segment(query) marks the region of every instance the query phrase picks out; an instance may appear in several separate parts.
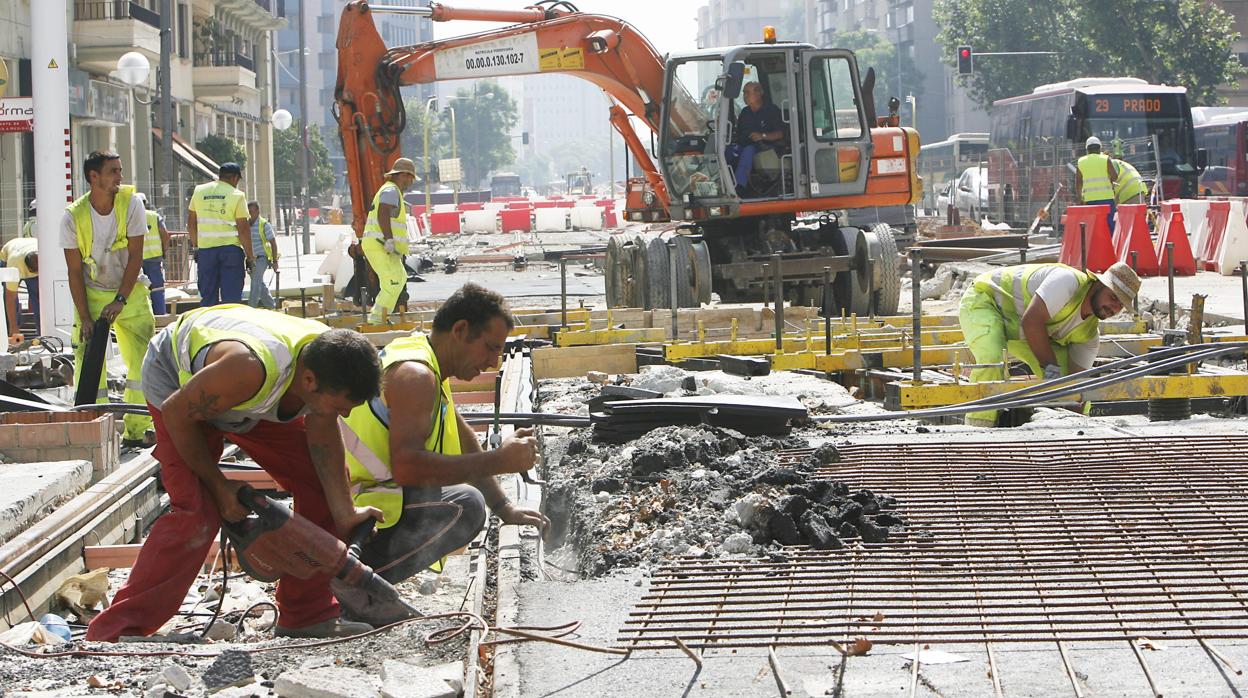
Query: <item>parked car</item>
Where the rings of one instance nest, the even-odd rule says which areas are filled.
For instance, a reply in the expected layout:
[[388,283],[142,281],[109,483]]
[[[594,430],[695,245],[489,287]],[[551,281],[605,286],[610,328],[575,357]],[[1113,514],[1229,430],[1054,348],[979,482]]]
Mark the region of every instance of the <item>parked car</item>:
[[963,216],[978,223],[981,219],[983,212],[987,211],[989,206],[988,201],[987,168],[982,166],[973,166],[963,171],[956,182],[956,190],[953,194],[955,205]]
[[937,215],[943,218],[951,201],[951,194],[954,184],[954,180],[948,180],[942,187],[937,194],[936,201],[936,209]]

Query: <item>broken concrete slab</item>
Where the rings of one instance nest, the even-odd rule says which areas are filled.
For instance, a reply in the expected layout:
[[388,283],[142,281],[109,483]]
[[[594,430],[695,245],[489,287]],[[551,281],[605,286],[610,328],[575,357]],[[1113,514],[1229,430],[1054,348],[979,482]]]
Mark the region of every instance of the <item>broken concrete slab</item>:
[[282,673],[275,682],[274,688],[278,696],[293,698],[381,698],[380,682],[376,676],[356,669],[341,667],[320,667],[322,668],[289,670]]
[[236,650],[224,650],[200,677],[210,692],[229,687],[244,686],[254,682],[255,680],[250,654]]
[[92,481],[92,464],[85,460],[63,460],[43,463],[12,463],[0,464],[0,540],[10,540],[18,533],[28,527],[58,500],[81,493]]
[[382,694],[384,698],[455,698],[459,692],[432,669],[416,666],[402,661],[385,660],[381,674],[382,682]]

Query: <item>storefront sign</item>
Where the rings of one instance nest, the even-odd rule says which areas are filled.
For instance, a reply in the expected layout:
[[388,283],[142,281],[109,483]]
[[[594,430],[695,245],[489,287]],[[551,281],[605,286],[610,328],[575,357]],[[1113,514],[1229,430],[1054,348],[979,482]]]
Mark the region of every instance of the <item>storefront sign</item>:
[[27,97],[0,99],[0,132],[6,133],[19,132],[32,132],[34,115],[33,98]]

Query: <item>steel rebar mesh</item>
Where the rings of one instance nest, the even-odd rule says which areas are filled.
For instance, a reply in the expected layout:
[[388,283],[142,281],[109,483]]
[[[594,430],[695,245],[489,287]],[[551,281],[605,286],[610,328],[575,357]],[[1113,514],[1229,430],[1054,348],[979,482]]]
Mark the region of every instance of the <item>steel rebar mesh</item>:
[[[888,543],[867,546],[855,541],[839,551],[786,550],[787,561],[683,559],[660,569],[618,636],[623,647],[669,647],[674,636],[695,648],[828,644],[863,637],[877,643],[1110,640],[1248,638],[1248,465],[1245,458],[1248,436],[1199,436],[1164,439],[1123,438],[1019,443],[895,443],[842,446],[842,462],[818,470],[814,476],[896,497],[907,528]],[[809,451],[781,452],[780,461],[801,460]]]

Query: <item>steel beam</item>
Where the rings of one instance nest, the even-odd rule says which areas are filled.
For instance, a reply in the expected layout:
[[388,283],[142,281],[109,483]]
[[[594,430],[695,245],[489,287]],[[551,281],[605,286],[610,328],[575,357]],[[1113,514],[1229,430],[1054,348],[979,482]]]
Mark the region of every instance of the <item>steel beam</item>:
[[[1229,373],[1214,375],[1205,374],[1143,377],[1064,398],[1069,401],[1092,402],[1162,398],[1195,398],[1241,396],[1248,395],[1248,373]],[[928,383],[913,385],[908,381],[896,381],[886,385],[885,408],[895,410],[908,410],[947,406],[980,399],[1039,384],[1041,381],[1033,379],[974,383]]]

